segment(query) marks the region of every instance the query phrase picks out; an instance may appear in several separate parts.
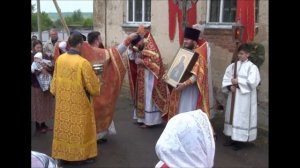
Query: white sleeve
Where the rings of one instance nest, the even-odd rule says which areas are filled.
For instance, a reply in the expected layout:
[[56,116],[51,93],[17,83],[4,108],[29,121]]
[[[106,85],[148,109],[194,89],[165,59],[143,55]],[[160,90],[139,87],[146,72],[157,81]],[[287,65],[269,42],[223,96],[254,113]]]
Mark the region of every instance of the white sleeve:
[[228,93],[230,91],[227,89],[227,85],[228,86],[232,85],[231,79],[233,78],[233,69],[234,63],[233,63],[229,65],[226,69],[222,82],[222,90],[224,93]]
[[135,58],[138,58],[141,53],[142,52],[133,52],[133,51],[129,49],[128,51],[127,49],[127,52],[129,60],[131,60],[132,61],[137,59]]
[[250,92],[257,87],[261,79],[260,78],[259,70],[258,69],[256,65],[252,64],[249,68],[248,70],[248,74],[246,78],[238,77],[238,84],[241,91],[241,93],[248,93]]
[[52,63],[51,60],[48,60],[44,59],[41,61],[46,64],[50,67],[54,65]]
[[191,83],[195,83],[197,79],[197,76],[193,74],[192,75],[189,79],[193,82]]
[[117,49],[121,56],[127,49],[127,46],[126,46],[122,43],[118,45]]
[[37,68],[37,66],[35,62],[34,61],[31,65],[31,72],[34,73]]
[[133,51],[131,50],[127,50],[127,53],[129,60],[135,60]]

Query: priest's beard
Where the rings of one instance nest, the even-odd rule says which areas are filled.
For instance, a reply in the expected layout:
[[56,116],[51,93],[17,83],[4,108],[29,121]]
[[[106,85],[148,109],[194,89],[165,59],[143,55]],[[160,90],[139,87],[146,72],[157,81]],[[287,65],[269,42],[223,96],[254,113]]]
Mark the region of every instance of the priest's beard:
[[195,46],[194,43],[185,43],[184,42],[183,47],[190,50],[193,50]]
[[138,51],[142,51],[143,50],[145,45],[143,44],[139,45],[136,47],[140,50]]

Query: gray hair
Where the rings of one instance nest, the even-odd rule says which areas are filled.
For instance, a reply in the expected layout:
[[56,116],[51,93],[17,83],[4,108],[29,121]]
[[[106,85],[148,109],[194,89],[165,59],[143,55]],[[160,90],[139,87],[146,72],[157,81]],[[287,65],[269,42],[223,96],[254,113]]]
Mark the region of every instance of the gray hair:
[[49,31],[49,33],[54,32],[56,32],[57,34],[57,30],[55,28],[51,28]]

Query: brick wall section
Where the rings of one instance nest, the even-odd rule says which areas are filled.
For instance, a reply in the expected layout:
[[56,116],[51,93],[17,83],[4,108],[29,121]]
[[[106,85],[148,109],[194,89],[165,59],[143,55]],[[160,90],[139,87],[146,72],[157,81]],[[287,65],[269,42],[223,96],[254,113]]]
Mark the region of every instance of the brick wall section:
[[219,46],[225,49],[228,49],[230,53],[231,52],[234,52],[235,48],[235,44],[232,38],[232,30],[230,29],[222,29],[206,28],[204,32],[205,32],[205,37],[208,42],[213,43],[215,44],[213,45]]

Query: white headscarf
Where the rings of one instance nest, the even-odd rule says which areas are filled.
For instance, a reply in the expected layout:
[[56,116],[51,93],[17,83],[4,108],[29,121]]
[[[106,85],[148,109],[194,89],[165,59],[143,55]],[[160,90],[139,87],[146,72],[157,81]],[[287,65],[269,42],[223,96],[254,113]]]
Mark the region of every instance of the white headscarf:
[[213,131],[211,125],[207,116],[204,112],[199,109],[197,110],[178,114],[169,120],[167,125],[157,142],[155,147],[156,153],[158,157],[162,162],[166,163],[168,167],[172,167],[191,168],[199,167],[208,168],[214,166],[215,144],[213,135]]
[[31,168],[58,168],[57,162],[54,159],[47,155],[46,154],[34,151],[31,151]]
[[34,56],[34,58],[37,58],[42,59],[42,53],[41,52],[37,52]]
[[59,48],[64,52],[66,52],[66,48],[67,44],[65,41],[63,41],[59,43]]

